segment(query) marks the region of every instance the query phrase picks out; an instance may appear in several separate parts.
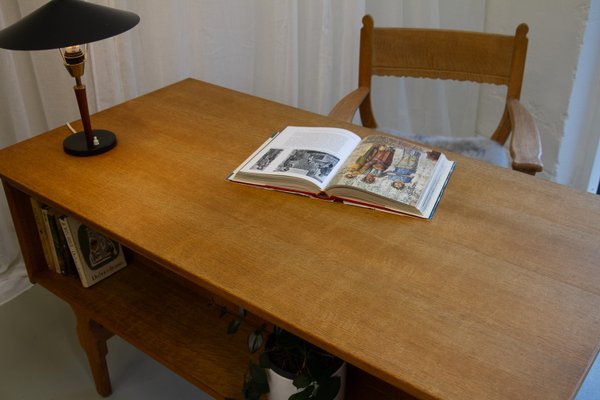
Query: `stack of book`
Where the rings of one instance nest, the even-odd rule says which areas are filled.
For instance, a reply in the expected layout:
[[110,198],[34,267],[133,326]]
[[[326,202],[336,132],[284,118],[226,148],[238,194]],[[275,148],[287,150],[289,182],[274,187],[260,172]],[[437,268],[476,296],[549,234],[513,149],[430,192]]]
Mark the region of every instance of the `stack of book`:
[[32,197],[31,201],[34,215],[46,261],[50,269],[63,275],[78,276],[84,287],[88,287],[111,275],[126,266],[126,262],[121,245],[115,241],[86,226],[70,216],[58,213],[52,208],[39,202]]

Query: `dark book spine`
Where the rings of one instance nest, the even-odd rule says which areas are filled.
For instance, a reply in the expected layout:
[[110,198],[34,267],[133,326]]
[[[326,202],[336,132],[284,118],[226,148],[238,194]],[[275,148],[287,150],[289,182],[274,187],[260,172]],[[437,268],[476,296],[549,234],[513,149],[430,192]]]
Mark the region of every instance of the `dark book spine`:
[[[77,271],[73,257],[71,252],[63,229],[59,221],[57,221],[57,228],[62,255],[65,262],[64,274],[70,276],[78,277],[79,275]],[[65,216],[62,216],[58,219],[65,218]]]
[[56,253],[58,260],[59,268],[62,275],[67,275],[66,264],[64,253],[61,243],[60,234],[62,231],[58,225],[55,214],[52,212],[48,212],[47,215],[53,243]]

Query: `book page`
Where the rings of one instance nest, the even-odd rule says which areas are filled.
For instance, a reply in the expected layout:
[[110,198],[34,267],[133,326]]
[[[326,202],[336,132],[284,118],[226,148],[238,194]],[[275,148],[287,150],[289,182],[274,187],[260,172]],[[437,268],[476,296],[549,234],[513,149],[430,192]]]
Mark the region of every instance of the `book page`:
[[420,201],[428,185],[437,165],[440,153],[421,146],[411,144],[398,138],[387,136],[373,136],[364,139],[356,148],[331,183],[331,187],[349,187],[414,207],[418,209],[422,205]]
[[309,181],[321,190],[327,185],[360,140],[357,135],[347,130],[337,128],[317,127],[301,127],[289,126],[279,133],[245,163],[238,172],[245,174],[251,174],[256,177],[262,176],[272,182],[278,177],[286,177],[299,178]]

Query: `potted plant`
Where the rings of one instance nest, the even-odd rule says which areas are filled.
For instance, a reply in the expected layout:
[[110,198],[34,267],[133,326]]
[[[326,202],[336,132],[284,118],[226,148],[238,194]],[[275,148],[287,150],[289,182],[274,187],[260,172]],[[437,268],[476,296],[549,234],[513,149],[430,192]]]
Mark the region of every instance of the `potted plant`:
[[[269,393],[270,400],[340,400],[344,399],[346,363],[342,360],[289,332],[274,325],[270,331],[264,323],[248,335],[248,349],[250,353],[260,352],[257,363],[251,361],[243,384],[243,395],[245,400],[258,400],[262,395]],[[228,334],[235,334],[246,315],[246,310],[240,309],[239,316],[230,322],[228,329]]]

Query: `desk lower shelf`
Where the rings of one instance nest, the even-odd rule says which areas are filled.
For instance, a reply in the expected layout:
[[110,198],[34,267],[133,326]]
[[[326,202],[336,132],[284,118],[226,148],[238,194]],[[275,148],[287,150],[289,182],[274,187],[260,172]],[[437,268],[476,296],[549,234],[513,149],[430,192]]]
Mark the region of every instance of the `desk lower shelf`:
[[[191,286],[175,274],[155,266],[137,256],[130,255],[127,267],[109,278],[87,289],[82,288],[77,279],[61,276],[49,270],[37,271],[35,281],[71,305],[79,319],[82,314],[101,325],[107,331],[118,335],[215,398],[239,398],[244,374],[250,358],[246,345],[246,339],[250,327],[243,326],[241,331],[231,336],[226,334],[228,319],[220,317],[220,307],[211,306],[207,294]],[[407,399],[394,388],[360,370],[350,367],[346,399]],[[95,373],[96,382],[105,380],[108,385],[105,395],[110,394],[110,381],[108,376],[98,378]],[[94,370],[93,360],[89,360]]]
[[110,332],[116,334],[214,397],[238,398],[249,356],[246,347],[247,330],[231,336],[226,334],[228,319],[219,317],[219,308],[209,305],[208,298],[177,281],[165,271],[160,271],[134,260],[124,269],[113,276],[87,289],[82,288],[78,279],[61,276],[51,271],[46,271],[36,274],[36,281],[72,306],[77,314],[83,313]]

